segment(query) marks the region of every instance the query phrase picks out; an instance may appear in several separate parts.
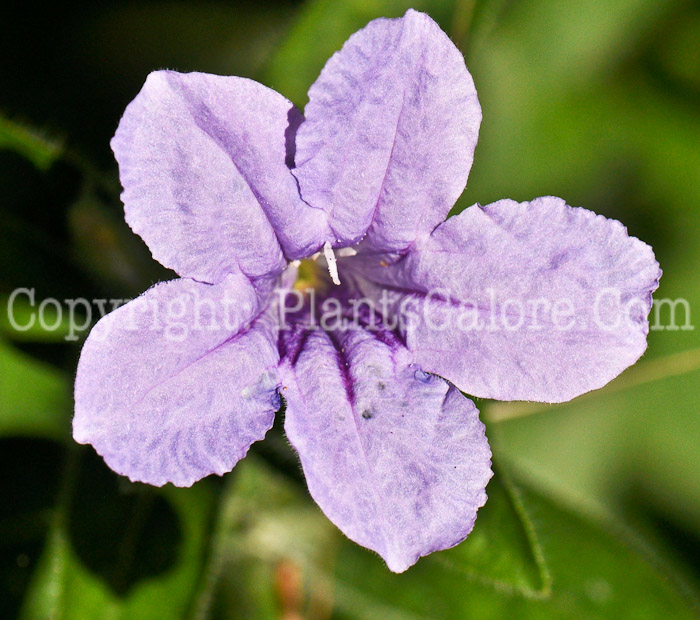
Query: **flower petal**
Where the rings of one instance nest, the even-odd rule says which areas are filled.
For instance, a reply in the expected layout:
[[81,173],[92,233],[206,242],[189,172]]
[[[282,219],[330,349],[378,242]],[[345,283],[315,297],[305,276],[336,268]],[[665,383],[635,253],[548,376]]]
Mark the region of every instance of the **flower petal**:
[[208,474],[229,472],[254,441],[261,440],[271,425],[279,403],[273,371],[278,361],[275,330],[260,313],[261,303],[255,290],[246,277],[232,274],[216,286],[183,279],[158,284],[133,301],[104,317],[93,329],[83,348],[76,378],[73,432],[76,442],[92,444],[113,470],[132,479],[159,486],[169,482],[186,487]]
[[409,348],[414,351],[417,361],[428,371],[444,376],[465,392],[482,398],[563,402],[585,392],[602,387],[638,359],[645,352],[651,297],[661,274],[650,246],[630,236],[621,224],[580,208],[569,207],[560,198],[543,197],[526,204],[503,200],[484,207],[475,205],[439,226],[426,243],[385,268],[366,257],[362,272],[376,284],[394,290],[393,308],[404,316],[404,332]]
[[173,71],[151,72],[143,88],[127,108],[111,144],[119,165],[127,223],[145,240],[157,260],[184,276],[215,283],[238,268],[251,278],[282,271],[286,258],[302,258],[317,250],[327,237],[326,214],[303,203],[286,161],[293,156],[290,150],[301,115],[283,96],[249,79],[195,73],[181,74]]
[[330,59],[310,91],[304,121],[298,131],[295,173],[305,202],[327,211],[335,236],[334,245],[346,245],[358,242],[367,231],[366,250],[398,251],[408,247],[416,238],[427,235],[446,215],[464,189],[473,158],[481,117],[481,112],[472,78],[466,69],[462,55],[435,22],[424,14],[409,10],[402,19],[376,19],[351,37],[340,51]]
[[288,358],[281,364],[282,392],[287,402],[285,428],[288,438],[299,454],[311,495],[326,514],[350,539],[379,553],[393,572],[402,572],[428,553],[455,546],[467,536],[474,525],[477,509],[486,502],[485,487],[490,477],[490,450],[474,404],[440,378],[424,373],[410,361],[410,355],[389,333],[358,330],[332,333],[316,330],[292,334]]

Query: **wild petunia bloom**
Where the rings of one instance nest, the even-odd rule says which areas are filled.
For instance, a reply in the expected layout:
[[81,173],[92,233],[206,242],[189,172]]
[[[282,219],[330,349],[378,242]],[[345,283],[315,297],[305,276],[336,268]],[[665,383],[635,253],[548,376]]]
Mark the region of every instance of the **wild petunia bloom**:
[[[392,571],[402,572],[424,555],[460,543],[471,531],[491,473],[490,450],[475,405],[459,391],[483,398],[561,402],[604,385],[643,355],[648,329],[647,317],[660,273],[650,247],[628,235],[621,224],[548,197],[521,204],[505,200],[483,207],[478,204],[443,222],[466,184],[482,116],[475,89],[460,52],[428,16],[409,10],[402,19],[377,19],[356,34],[329,61],[311,90],[304,117],[286,98],[248,78],[156,71],[127,109],[111,144],[120,166],[126,220],[160,262],[182,278],[157,285],[97,323],[83,349],[76,380],[74,438],[92,444],[114,471],[147,484],[188,486],[208,474],[228,472],[271,427],[282,396],[286,405],[285,430],[301,461],[311,494],[324,512],[349,538],[380,553]],[[330,273],[314,272],[315,290],[285,299],[297,276],[296,262],[320,253]],[[318,322],[318,313],[331,308],[336,320]]]

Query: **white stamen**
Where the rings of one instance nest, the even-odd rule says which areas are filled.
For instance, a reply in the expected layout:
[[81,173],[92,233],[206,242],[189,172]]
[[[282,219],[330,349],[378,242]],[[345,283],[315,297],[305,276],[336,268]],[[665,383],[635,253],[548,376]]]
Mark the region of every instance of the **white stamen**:
[[296,268],[300,267],[301,263],[301,261],[299,260],[294,260],[290,262],[290,265]]
[[337,261],[331,243],[327,240],[323,247],[323,253],[327,263],[329,271],[330,277],[334,284],[340,285],[340,283],[337,265]]
[[349,247],[344,247],[346,248],[342,248],[337,251],[337,256],[340,257],[351,257],[357,255],[357,251],[355,248]]

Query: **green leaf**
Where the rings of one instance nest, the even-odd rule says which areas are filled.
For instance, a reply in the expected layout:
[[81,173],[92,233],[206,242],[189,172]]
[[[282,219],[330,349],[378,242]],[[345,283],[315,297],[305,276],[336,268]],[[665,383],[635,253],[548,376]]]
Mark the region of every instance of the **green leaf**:
[[52,367],[41,363],[15,349],[0,338],[0,436],[36,436],[59,439],[65,437],[72,404],[71,393],[66,377]]
[[[5,337],[10,340],[21,342],[51,342],[56,343],[77,340],[77,330],[71,328],[70,317],[63,306],[57,306],[61,302],[41,304],[43,300],[37,298],[35,289],[26,289],[17,289],[12,295],[0,295],[0,337]],[[84,325],[84,317],[76,310],[75,317],[79,325]]]
[[427,561],[436,561],[451,570],[466,574],[479,581],[505,591],[518,591],[527,596],[547,596],[551,585],[551,579],[532,523],[524,507],[518,489],[499,468],[487,487],[488,502],[479,511],[474,529],[465,542],[451,549],[432,555]]
[[581,508],[572,509],[526,485],[519,485],[521,499],[541,543],[542,551],[551,572],[551,590],[538,597],[526,596],[511,589],[497,589],[473,579],[457,568],[441,560],[442,553],[433,554],[402,575],[390,575],[378,558],[351,544],[342,545],[337,564],[336,603],[345,618],[439,619],[444,620],[471,618],[517,618],[521,620],[552,618],[578,620],[582,618],[655,620],[696,618],[696,610],[692,601],[647,551],[637,546],[626,532],[607,521],[581,515]]
[[[549,577],[532,524],[523,506],[517,488],[498,470],[487,488],[489,498],[485,507],[480,509],[475,528],[466,541],[452,549],[431,555],[429,559],[421,559],[418,563],[435,561],[451,570],[467,575],[500,590],[518,591],[527,596],[543,596],[549,591]],[[279,475],[275,475],[261,464],[248,459],[244,464],[239,465],[234,496],[241,521],[247,525],[246,541],[242,548],[260,555],[266,528],[277,530],[280,537],[273,549],[269,550],[270,557],[279,560],[289,556],[306,563],[310,558],[319,563],[322,556],[314,558],[319,552],[318,539],[334,538],[341,535],[314,507],[309,505],[300,491]],[[247,512],[254,513],[256,517],[241,518]]]
[[[487,418],[501,423],[490,425],[493,431],[497,430],[505,452],[519,467],[553,483],[563,490],[579,494],[583,493],[617,510],[631,486],[652,496],[696,532],[700,513],[700,482],[697,475],[697,446],[700,439],[700,422],[697,404],[697,389],[700,379],[700,347],[640,362],[603,389],[556,407],[519,403],[495,403],[486,408]],[[676,332],[667,332],[666,339]]]
[[0,116],[0,150],[5,149],[15,151],[29,160],[39,169],[46,170],[61,156],[63,148],[60,142],[45,137],[35,130],[21,123]]
[[[524,483],[511,481],[508,476],[497,474],[489,488],[490,499],[480,513],[473,534],[455,549],[430,554],[400,576],[390,572],[379,557],[344,538],[305,497],[301,488],[252,458],[239,464],[214,544],[220,558],[207,578],[212,590],[200,597],[199,613],[194,618],[200,620],[213,613],[213,618],[279,618],[294,611],[309,619],[328,617],[331,606],[341,618],[441,619],[488,618],[635,619],[643,620],[695,618],[691,592],[658,558],[619,525],[579,506],[570,507]],[[294,599],[303,602],[294,608],[287,607],[279,579],[291,565],[302,576]]]
[[[124,594],[115,593],[102,577],[89,569],[77,555],[69,535],[68,500],[65,496],[69,491],[64,490],[62,502],[57,512],[44,553],[37,568],[20,616],[21,620],[79,620],[102,619],[177,620],[183,618],[189,606],[194,586],[198,579],[206,541],[205,533],[211,506],[212,497],[208,485],[198,485],[189,489],[164,488],[158,492],[168,501],[177,514],[183,528],[175,565],[166,572],[138,582]],[[85,516],[96,518],[100,513]],[[135,557],[135,561],[143,561],[144,558]]]

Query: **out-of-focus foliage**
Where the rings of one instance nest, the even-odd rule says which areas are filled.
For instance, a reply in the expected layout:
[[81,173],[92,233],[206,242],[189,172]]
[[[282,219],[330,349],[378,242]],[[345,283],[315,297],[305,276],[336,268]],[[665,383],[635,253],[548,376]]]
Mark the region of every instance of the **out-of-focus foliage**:
[[[690,0],[512,0],[384,0],[240,2],[174,2],[124,3],[106,1],[20,10],[0,22],[0,464],[0,618],[261,618],[397,618],[696,618],[700,563],[700,328],[693,328],[700,312],[700,7]],[[107,145],[122,111],[151,70],[165,67],[254,77],[304,106],[308,88],[329,56],[356,30],[375,17],[401,15],[409,6],[430,13],[464,52],[479,93],[484,119],[469,186],[454,210],[507,197],[524,200],[549,193],[624,222],[632,233],[652,245],[665,272],[656,299],[686,299],[690,314],[677,307],[677,329],[671,329],[669,305],[661,310],[644,360],[602,390],[560,406],[479,402],[495,451],[496,473],[471,537],[456,548],[426,557],[404,575],[391,575],[379,559],[344,539],[317,509],[305,492],[296,459],[276,426],[251,458],[223,480],[207,480],[190,489],[152,489],[118,478],[89,449],[74,445],[70,437],[71,387],[83,332],[70,325],[67,298],[122,300],[173,274],[157,266],[123,221],[116,170]],[[7,303],[16,288],[34,289],[35,299],[15,297],[11,322]],[[43,309],[48,328],[30,322],[49,295],[59,302]],[[77,320],[96,319],[100,308],[76,308]]]
[[[206,487],[159,493],[141,489],[134,490],[135,498],[105,487],[88,487],[76,484],[73,492],[87,494],[107,493],[96,501],[92,497],[78,501],[68,497],[55,509],[42,555],[32,579],[19,617],[24,620],[54,619],[81,620],[97,618],[170,620],[185,617],[195,595],[205,551],[207,518],[212,499]],[[93,518],[100,514],[101,520],[71,528],[70,520]],[[81,556],[75,550],[86,545],[85,536],[92,547]],[[82,513],[76,515],[76,505]]]
[[45,170],[61,155],[61,145],[57,142],[46,138],[30,128],[4,118],[0,116],[0,150],[12,150],[26,157],[40,169]]
[[[304,618],[319,619],[333,606],[341,618],[438,618],[446,620],[468,618],[653,618],[695,618],[690,591],[659,563],[629,533],[600,516],[592,517],[579,506],[567,507],[525,484],[506,481],[499,472],[489,487],[495,504],[480,517],[483,536],[491,538],[491,548],[487,548],[476,529],[473,537],[454,549],[425,558],[401,576],[389,573],[380,558],[342,538],[306,500],[301,491],[252,460],[239,465],[238,479],[231,490],[222,545],[228,545],[226,560],[218,565],[219,582],[208,599],[220,618],[235,618],[244,609],[244,617],[281,618],[280,577],[290,579],[285,568],[292,567],[299,573],[297,610]],[[243,593],[234,586],[255,576],[264,576],[261,586]]]
[[19,351],[0,339],[0,438],[22,436],[35,437],[64,438],[68,429],[68,414],[70,407],[70,388],[68,378],[62,372]]

